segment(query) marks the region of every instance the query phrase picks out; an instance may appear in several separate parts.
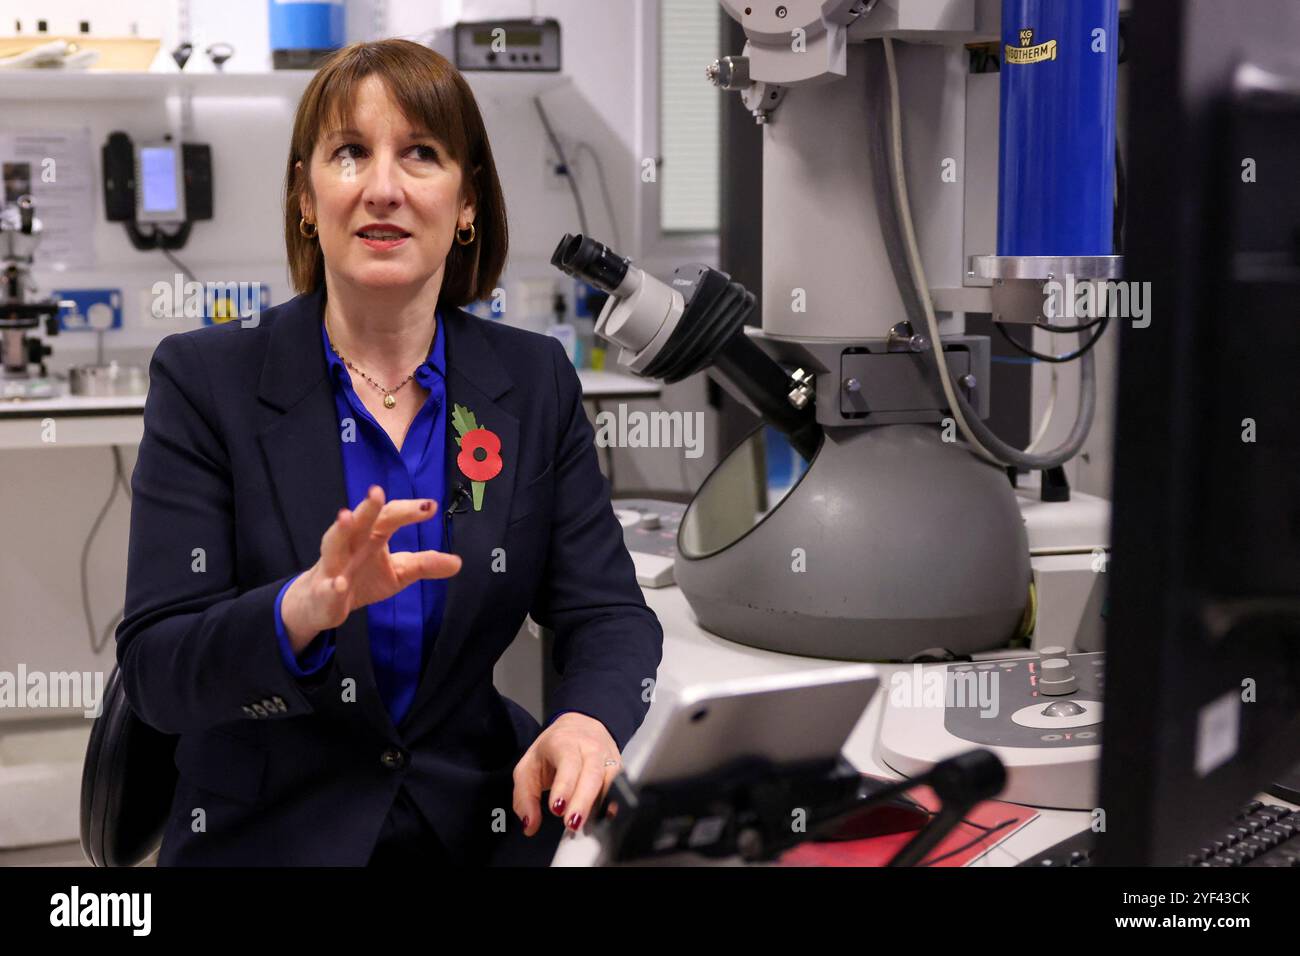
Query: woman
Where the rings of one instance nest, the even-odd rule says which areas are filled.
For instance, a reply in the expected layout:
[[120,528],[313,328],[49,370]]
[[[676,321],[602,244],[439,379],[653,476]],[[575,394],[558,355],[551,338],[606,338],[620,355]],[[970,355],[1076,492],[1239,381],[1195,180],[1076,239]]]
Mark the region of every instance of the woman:
[[[118,657],[129,701],[145,722],[180,737],[176,757],[180,778],[160,853],[160,864],[383,864],[409,862],[548,862],[563,831],[582,828],[619,770],[619,753],[644,716],[660,655],[662,629],[643,601],[597,459],[576,373],[557,340],[472,316],[459,307],[489,296],[499,280],[507,249],[506,210],[483,123],[469,86],[445,59],[415,42],[390,40],[350,45],[321,66],[297,108],[286,178],[286,243],[296,297],[251,323],[234,322],[165,337],[153,356],[143,438],[134,474],[126,614],[118,630]],[[556,684],[545,729],[492,685],[493,666],[529,615],[555,632]]]

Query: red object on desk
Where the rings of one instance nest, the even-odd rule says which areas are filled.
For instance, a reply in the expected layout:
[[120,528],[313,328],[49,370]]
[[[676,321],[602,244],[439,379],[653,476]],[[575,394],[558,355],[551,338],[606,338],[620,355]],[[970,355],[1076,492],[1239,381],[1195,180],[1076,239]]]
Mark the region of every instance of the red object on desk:
[[[1038,812],[1032,808],[996,801],[989,801],[977,805],[960,824],[933,850],[922,864],[937,867],[955,867],[964,866],[997,845],[1037,816]],[[803,866],[876,867],[886,865],[919,831],[910,831],[857,840],[826,842],[807,842],[788,851],[778,859],[781,866]],[[939,801],[930,788],[918,787],[908,793],[913,800],[932,811],[938,810]],[[995,832],[988,832],[970,823],[989,828],[999,827]]]

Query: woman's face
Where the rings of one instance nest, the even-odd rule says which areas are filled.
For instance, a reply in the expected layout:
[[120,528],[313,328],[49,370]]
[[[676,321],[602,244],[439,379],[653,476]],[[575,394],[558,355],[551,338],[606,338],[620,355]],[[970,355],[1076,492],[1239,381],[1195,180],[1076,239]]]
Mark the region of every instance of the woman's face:
[[[377,76],[371,75],[360,85],[353,113],[357,128],[343,131],[326,131],[317,144],[310,168],[311,194],[302,197],[302,216],[316,224],[327,271],[348,282],[376,289],[425,284],[436,272],[439,283],[456,228],[466,228],[476,215],[472,196],[461,197],[462,171],[440,142],[426,130],[412,129]],[[406,235],[398,240],[368,239],[361,235],[376,224],[390,225]]]

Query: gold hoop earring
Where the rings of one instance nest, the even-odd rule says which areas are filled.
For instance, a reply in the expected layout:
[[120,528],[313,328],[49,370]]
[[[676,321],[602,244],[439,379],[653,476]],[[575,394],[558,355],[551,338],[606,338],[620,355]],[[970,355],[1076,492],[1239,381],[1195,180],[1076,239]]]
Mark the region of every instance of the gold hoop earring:
[[456,240],[459,245],[466,246],[472,243],[476,236],[476,231],[473,221],[467,227],[469,234],[468,238],[462,238],[461,233],[463,229],[456,229]]
[[[315,223],[310,223],[302,216],[299,226],[300,234],[307,238],[315,238],[317,234],[317,227]],[[307,232],[307,226],[311,226],[311,231]]]

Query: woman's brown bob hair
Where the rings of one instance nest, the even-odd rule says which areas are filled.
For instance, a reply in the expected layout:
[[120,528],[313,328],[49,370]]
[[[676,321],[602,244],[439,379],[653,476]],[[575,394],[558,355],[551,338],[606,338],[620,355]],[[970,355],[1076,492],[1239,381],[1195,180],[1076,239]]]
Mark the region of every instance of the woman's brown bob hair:
[[[330,56],[313,77],[300,100],[295,118],[285,181],[285,239],[292,284],[299,295],[313,291],[325,282],[324,258],[318,241],[300,233],[301,195],[311,195],[309,170],[318,139],[332,130],[352,126],[354,97],[364,77],[378,75],[405,118],[416,128],[424,127],[437,137],[464,174],[462,189],[476,200],[475,239],[464,247],[453,240],[447,258],[438,302],[458,307],[490,297],[499,282],[508,251],[508,231],[504,199],[481,115],[469,84],[447,59],[421,44],[401,39],[351,43]],[[294,167],[301,159],[303,168],[300,174]]]

